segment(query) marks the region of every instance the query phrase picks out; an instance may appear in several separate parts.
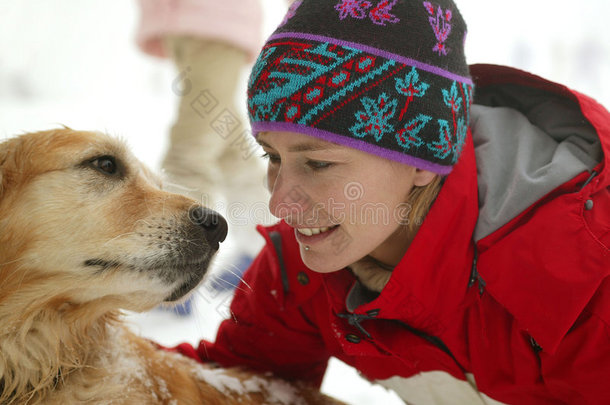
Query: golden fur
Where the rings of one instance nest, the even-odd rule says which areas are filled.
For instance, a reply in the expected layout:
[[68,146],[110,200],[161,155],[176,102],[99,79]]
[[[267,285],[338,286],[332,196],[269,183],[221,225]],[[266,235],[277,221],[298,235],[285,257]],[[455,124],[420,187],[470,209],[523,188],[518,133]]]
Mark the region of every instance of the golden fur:
[[[159,349],[152,343],[135,335],[122,324],[120,309],[146,311],[169,299],[179,298],[200,281],[216,249],[208,244],[205,234],[188,216],[196,201],[161,190],[158,180],[130,154],[123,144],[105,134],[74,131],[66,128],[20,136],[0,143],[0,404],[288,404],[337,404],[315,390],[241,370],[228,370],[200,364],[186,357]],[[116,162],[116,171],[104,165]],[[278,390],[290,398],[287,403]]]

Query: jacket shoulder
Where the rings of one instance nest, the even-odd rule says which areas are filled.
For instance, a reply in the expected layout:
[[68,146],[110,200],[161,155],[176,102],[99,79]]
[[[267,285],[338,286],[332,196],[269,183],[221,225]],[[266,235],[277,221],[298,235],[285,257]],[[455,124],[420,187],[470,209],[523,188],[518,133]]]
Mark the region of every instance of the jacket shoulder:
[[[575,128],[582,128],[578,133],[597,152],[591,154],[591,164],[559,179],[555,182],[523,210],[499,227],[477,240],[478,259],[477,271],[489,292],[547,352],[553,353],[580,318],[588,316],[583,310],[586,306],[602,319],[609,319],[599,303],[609,290],[602,284],[610,275],[610,113],[592,99],[562,85],[516,69],[491,65],[476,65],[471,67],[471,72],[481,94],[492,98],[485,98],[491,107],[507,105],[498,89],[510,89],[513,98],[508,106],[527,113],[528,120],[559,144],[576,136]],[[535,175],[558,173],[549,169],[560,153],[554,153]],[[568,110],[546,110],[546,114],[540,114],[539,106],[549,107],[568,106]],[[496,183],[522,186],[519,178],[511,178],[509,183]],[[539,187],[542,181],[538,179],[531,187]],[[526,190],[529,196],[540,188]],[[565,164],[553,168],[564,169],[569,166]],[[492,166],[500,168],[499,162],[492,162]],[[501,204],[508,204],[503,194]],[[481,171],[485,168],[477,162],[477,166]],[[560,112],[569,110],[570,115]],[[570,136],[565,136],[568,127]]]

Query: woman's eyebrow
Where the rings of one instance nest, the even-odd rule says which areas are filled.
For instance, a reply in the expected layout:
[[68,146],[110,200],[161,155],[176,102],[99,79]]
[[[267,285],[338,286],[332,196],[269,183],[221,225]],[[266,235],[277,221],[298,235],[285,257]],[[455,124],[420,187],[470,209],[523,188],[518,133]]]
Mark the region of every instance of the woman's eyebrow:
[[[324,142],[309,141],[293,145],[288,148],[288,152],[318,151],[323,150],[330,150],[340,148],[342,147],[340,145],[336,145],[332,143]],[[266,147],[272,149],[274,148],[263,140],[257,139],[257,141],[262,147]]]
[[263,147],[272,148],[270,145],[265,142],[261,140],[260,140],[257,136],[256,141],[259,145]]
[[306,142],[290,146],[287,151],[291,152],[316,151],[323,150],[330,150],[335,149],[339,147],[339,145],[330,144],[325,142],[323,143],[312,141],[314,142]]

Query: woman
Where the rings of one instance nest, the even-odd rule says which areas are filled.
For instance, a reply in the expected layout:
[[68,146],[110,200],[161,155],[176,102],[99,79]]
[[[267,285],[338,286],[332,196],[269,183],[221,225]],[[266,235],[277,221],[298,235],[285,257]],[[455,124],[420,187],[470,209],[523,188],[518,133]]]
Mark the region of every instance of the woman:
[[610,114],[592,99],[530,74],[505,67],[483,65],[467,67],[463,54],[464,22],[452,1],[299,1],[263,48],[249,81],[248,108],[253,129],[268,158],[268,183],[271,193],[270,210],[283,221],[273,227],[259,228],[267,243],[246,274],[232,304],[232,317],[222,323],[215,343],[201,342],[198,350],[183,344],[178,350],[203,361],[243,365],[320,385],[330,355],[356,367],[364,376],[394,390],[409,404],[545,403],[609,403],[610,387],[605,381],[610,374],[610,187]]

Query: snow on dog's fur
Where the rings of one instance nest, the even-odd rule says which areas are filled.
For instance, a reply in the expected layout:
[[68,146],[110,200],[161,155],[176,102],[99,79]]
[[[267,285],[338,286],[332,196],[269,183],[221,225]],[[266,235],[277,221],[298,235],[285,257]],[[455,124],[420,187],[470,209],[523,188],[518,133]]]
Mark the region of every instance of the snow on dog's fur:
[[64,129],[22,135],[0,143],[0,403],[5,404],[278,404],[337,403],[314,390],[243,370],[218,368],[201,364],[178,354],[160,350],[152,343],[135,335],[122,324],[120,310],[146,311],[165,301],[178,300],[199,284],[219,244],[226,235],[226,223],[218,214],[199,206],[191,199],[163,191],[156,177],[132,156],[122,143],[104,134]]

